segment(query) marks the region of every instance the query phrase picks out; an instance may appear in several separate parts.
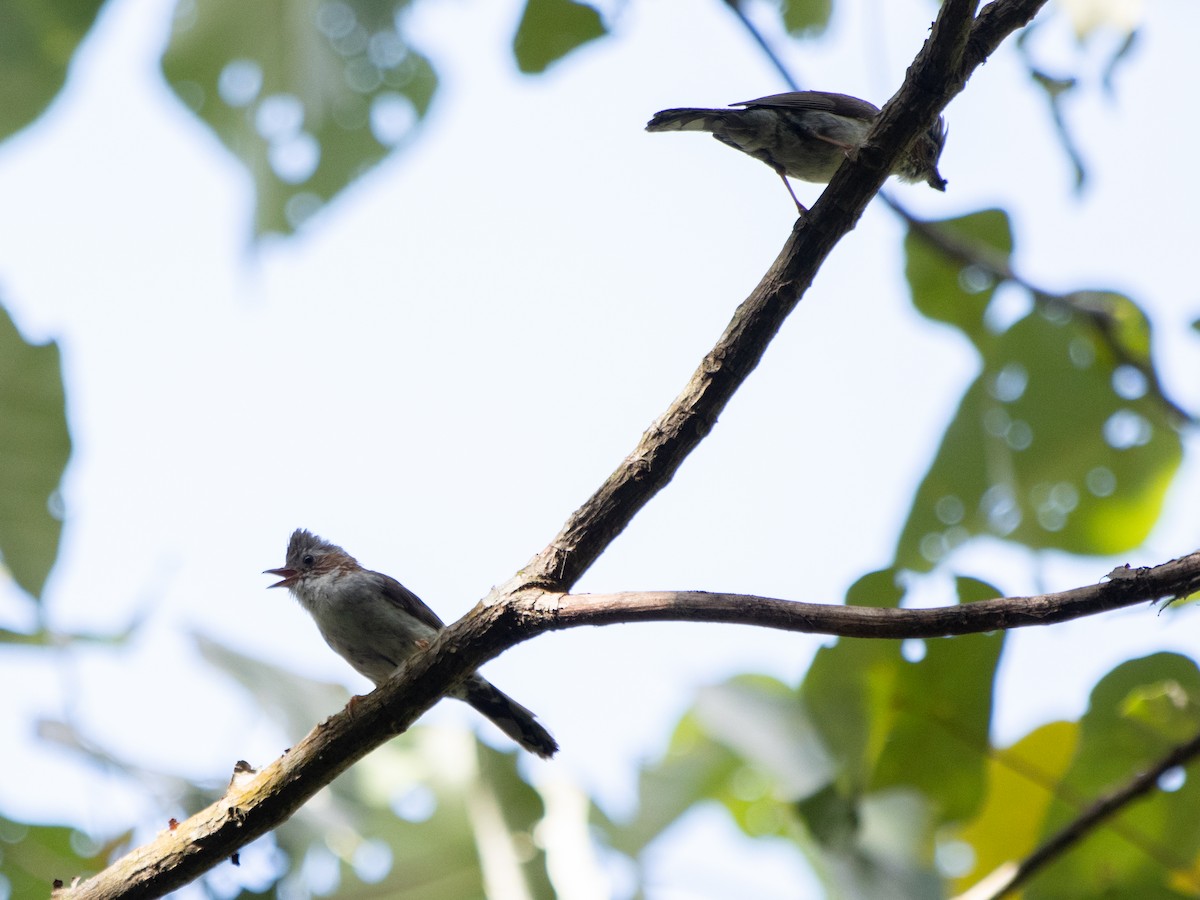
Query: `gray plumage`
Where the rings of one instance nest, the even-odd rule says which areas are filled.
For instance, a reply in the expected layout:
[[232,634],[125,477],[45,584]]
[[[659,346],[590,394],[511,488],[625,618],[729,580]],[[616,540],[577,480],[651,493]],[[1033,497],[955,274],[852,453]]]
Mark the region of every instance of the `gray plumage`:
[[[646,126],[646,131],[707,131],[720,141],[758,159],[770,166],[777,174],[815,183],[827,183],[847,156],[860,147],[880,111],[872,103],[847,95],[827,92],[805,91],[778,94],[738,103],[727,109],[686,108],[662,110],[654,115]],[[933,127],[917,138],[892,171],[905,182],[922,181],[943,192],[947,183],[936,168],[946,140],[946,123],[940,117]]]
[[[288,587],[295,598],[311,614],[327,644],[360,673],[378,685],[386,681],[409,656],[430,643],[445,626],[441,619],[412,592],[388,575],[364,569],[341,548],[303,529],[296,529],[289,542],[285,567],[266,571],[283,579],[270,587]],[[548,759],[559,747],[549,732],[535,721],[535,715],[476,673],[448,693],[473,707],[526,749]]]

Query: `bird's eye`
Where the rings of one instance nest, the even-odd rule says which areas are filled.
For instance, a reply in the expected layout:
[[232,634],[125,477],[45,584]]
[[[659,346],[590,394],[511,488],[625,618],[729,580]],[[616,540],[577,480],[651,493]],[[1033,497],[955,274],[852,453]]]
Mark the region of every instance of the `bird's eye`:
[[314,564],[315,560],[314,556],[311,554],[306,554],[302,557],[302,561],[305,566],[310,566]]

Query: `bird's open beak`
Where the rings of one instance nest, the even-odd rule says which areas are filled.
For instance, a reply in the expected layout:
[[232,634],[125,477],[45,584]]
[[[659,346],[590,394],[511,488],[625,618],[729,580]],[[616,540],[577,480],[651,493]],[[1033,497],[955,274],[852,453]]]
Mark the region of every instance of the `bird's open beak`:
[[294,569],[286,567],[264,570],[263,574],[269,574],[279,576],[282,580],[268,586],[269,588],[284,587],[292,587],[298,580],[299,576],[299,572]]

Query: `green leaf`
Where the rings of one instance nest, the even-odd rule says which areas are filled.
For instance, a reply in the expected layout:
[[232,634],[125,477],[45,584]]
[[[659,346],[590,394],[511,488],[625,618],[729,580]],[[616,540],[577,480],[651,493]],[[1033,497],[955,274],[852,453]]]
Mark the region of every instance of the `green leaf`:
[[358,176],[411,140],[427,111],[436,86],[436,77],[428,60],[410,46],[402,28],[409,0],[257,0],[188,0],[178,5],[171,43],[162,61],[163,73],[178,95],[246,165],[256,186],[256,233],[293,231]]
[[[1128,783],[1135,775],[1149,768],[1180,743],[1180,736],[1190,737],[1200,731],[1200,672],[1192,660],[1177,654],[1161,653],[1121,664],[1101,680],[1093,690],[1088,710],[1080,722],[1079,751],[1057,791],[1044,824],[1044,837],[1057,832],[1094,801]],[[1124,807],[1030,882],[1025,895],[1030,900],[1056,898],[1134,897],[1147,898],[1194,896],[1200,892],[1197,863],[1200,852],[1200,781],[1190,771],[1173,790],[1158,790]]]
[[969,388],[919,489],[898,544],[896,566],[927,570],[957,545],[974,535],[994,535],[1035,548],[1059,549],[1074,553],[1106,555],[1126,551],[1142,543],[1157,520],[1166,492],[1182,458],[1181,442],[1162,403],[1150,395],[1123,397],[1113,387],[1117,367],[1111,353],[1074,314],[1054,319],[1034,311],[998,338],[985,360],[983,372]]
[[[1039,298],[1032,311],[998,334],[984,320],[995,284],[930,245],[914,233],[908,237],[909,277],[915,304],[924,314],[959,328],[974,343],[982,358],[982,372],[969,388],[918,491],[897,547],[895,566],[927,571],[960,543],[975,535],[993,535],[1033,547],[1101,555],[1121,553],[1141,544],[1157,520],[1166,492],[1183,456],[1172,408],[1155,392],[1148,323],[1134,301],[1111,292],[1085,291],[1062,298]],[[971,240],[1004,263],[1009,243],[1007,223],[988,213],[934,226],[952,241]]]
[[513,52],[521,73],[532,74],[544,72],[549,66],[584,44],[608,33],[598,12],[590,5],[569,0],[527,0],[517,31],[513,39]]
[[[817,653],[800,693],[819,732],[842,767],[839,783],[848,794],[876,792],[889,788],[915,788],[931,803],[936,823],[965,819],[982,803],[992,700],[992,684],[1003,641],[1001,633],[908,643],[908,660],[901,651],[902,641],[842,641]],[[960,596],[970,600],[998,596],[996,589],[973,579],[960,579]]]
[[898,580],[899,571],[890,568],[862,575],[848,590],[845,600],[846,605],[874,607],[895,607],[900,605],[904,595],[904,591]]
[[6,312],[0,307],[0,554],[19,587],[38,599],[57,556],[62,524],[60,517],[53,512],[57,489],[72,448],[66,419],[65,398],[59,349],[53,341],[38,347],[24,341]]
[[985,788],[984,766],[989,746],[988,733],[991,717],[993,681],[1003,643],[1003,633],[972,635],[926,641],[924,658],[901,666],[888,701],[890,708],[882,719],[892,721],[868,785],[872,791],[895,786],[916,788],[933,804],[937,823],[962,820],[975,813],[982,802]]
[[[993,682],[1004,636],[979,634],[912,645],[924,654],[914,662],[898,641],[844,639],[819,651],[799,692],[765,676],[741,676],[701,692],[693,709],[681,720],[664,761],[643,772],[637,817],[627,826],[599,821],[613,847],[636,857],[655,837],[693,805],[708,800],[719,802],[748,836],[783,836],[795,842],[810,860],[831,897],[885,896],[899,900],[940,896],[941,878],[932,865],[936,834],[944,824],[968,818],[983,804]],[[902,598],[892,570],[867,575],[852,588],[850,601],[875,605]],[[995,587],[964,577],[958,583],[960,599],[970,601],[998,595]]]
[[[971,816],[983,803],[993,680],[1003,642],[1003,635],[973,635],[923,642],[840,639],[837,644],[819,651],[800,690],[803,707],[840,768],[832,791],[816,795],[795,807],[813,841],[803,845],[833,896],[941,897],[941,880],[931,864],[939,827]],[[889,570],[864,577],[852,589],[848,601],[877,603],[895,590],[895,573]],[[961,600],[970,601],[998,594],[990,585],[965,577],[957,584]]]
[[0,816],[0,883],[7,891],[7,897],[49,897],[55,879],[68,883],[77,876],[89,876],[104,868],[111,852],[118,845],[125,843],[131,837],[127,832],[105,845],[97,846],[80,832],[68,827],[22,823]]
[[815,37],[821,35],[827,27],[832,13],[832,0],[782,0],[780,11],[785,28],[792,36]]
[[1065,298],[1070,308],[1078,311],[1090,320],[1117,348],[1122,359],[1134,365],[1148,367],[1152,365],[1151,350],[1151,325],[1144,312],[1129,297],[1110,291],[1076,291]]
[[0,139],[5,138],[34,121],[52,101],[64,84],[69,65],[78,45],[90,29],[102,4],[102,0],[5,0],[0,6]]
[[[910,230],[905,240],[906,274],[914,306],[928,318],[949,324],[961,330],[977,345],[985,345],[991,338],[984,326],[984,315],[994,295],[997,284],[995,277],[984,269],[963,264],[948,257],[945,251],[915,230]],[[1013,245],[1011,227],[1006,213],[1000,210],[986,210],[963,217],[925,224],[938,233],[943,243],[968,247],[972,256],[984,256],[994,269],[1007,269]]]
[[[822,738],[841,767],[838,784],[848,795],[895,787],[915,788],[926,794],[936,810],[939,822],[966,818],[980,804],[983,791],[983,765],[987,755],[994,673],[1003,644],[1002,634],[911,642],[843,639],[817,653],[799,693]],[[850,589],[847,601],[860,604],[867,598],[901,600],[891,569],[865,576]],[[977,579],[958,578],[958,598],[965,603],[996,596],[1001,592]]]
[[0,644],[13,644],[25,646],[51,647],[61,649],[70,644],[88,644],[121,647],[131,640],[138,632],[145,619],[144,614],[139,614],[127,624],[125,628],[110,633],[92,632],[64,632],[46,628],[40,628],[32,632],[20,632],[0,627]]
[[954,894],[963,892],[1004,864],[1024,858],[1036,848],[1041,836],[1041,826],[1050,803],[1054,798],[1054,788],[1072,761],[1078,742],[1078,724],[1071,722],[1056,722],[1040,727],[1008,748],[994,750],[987,764],[987,795],[978,815],[953,833],[953,840],[966,841],[973,849],[974,864],[971,870],[955,881]]

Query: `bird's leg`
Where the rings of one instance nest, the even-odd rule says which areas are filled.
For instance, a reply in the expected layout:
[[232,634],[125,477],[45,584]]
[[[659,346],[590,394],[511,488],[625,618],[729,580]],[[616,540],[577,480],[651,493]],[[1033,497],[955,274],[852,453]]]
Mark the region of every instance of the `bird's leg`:
[[790,184],[782,170],[776,169],[777,173],[783,182],[795,204],[800,216],[805,216],[808,212],[807,208],[802,205],[796,196]]

